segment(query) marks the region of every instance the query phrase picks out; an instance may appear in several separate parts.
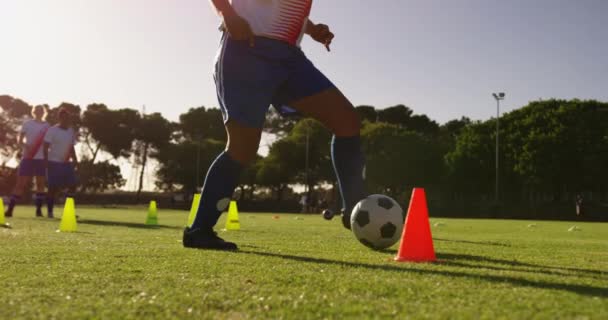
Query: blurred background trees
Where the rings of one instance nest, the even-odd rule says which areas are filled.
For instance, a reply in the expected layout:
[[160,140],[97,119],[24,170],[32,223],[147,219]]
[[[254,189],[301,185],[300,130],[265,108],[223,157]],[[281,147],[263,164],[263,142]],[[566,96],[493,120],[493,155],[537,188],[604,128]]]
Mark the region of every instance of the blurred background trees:
[[[363,121],[362,138],[367,160],[367,181],[370,191],[388,194],[405,201],[412,187],[419,186],[432,190],[431,201],[439,206],[453,206],[457,203],[472,205],[491,202],[494,198],[495,168],[495,119],[474,121],[465,117],[441,124],[403,104],[381,109],[371,106],[357,106],[357,111]],[[194,193],[202,186],[207,169],[225,146],[226,138],[220,110],[206,107],[191,108],[180,116],[177,122],[171,122],[158,113],[145,114],[132,108],[110,108],[103,104],[90,104],[83,109],[69,102],[50,109],[49,119],[52,124],[58,108],[63,107],[71,110],[80,133],[82,192],[94,193],[124,188],[126,180],[117,161],[128,161],[137,165],[137,182],[134,190],[139,194],[144,188],[144,171],[154,176],[154,186],[160,191]],[[571,201],[578,193],[602,203],[608,202],[608,102],[573,100],[538,100],[501,116],[500,175],[500,202],[529,203]],[[335,195],[336,183],[330,156],[331,134],[318,122],[311,119],[282,119],[274,112],[269,112],[264,139],[267,149],[243,174],[238,191],[239,200],[266,198],[281,201],[305,190],[317,190],[322,193]],[[15,175],[7,163],[18,151],[16,140],[21,123],[29,116],[31,106],[20,99],[5,95],[0,97],[0,193],[6,194]],[[340,201],[335,197],[329,201]]]

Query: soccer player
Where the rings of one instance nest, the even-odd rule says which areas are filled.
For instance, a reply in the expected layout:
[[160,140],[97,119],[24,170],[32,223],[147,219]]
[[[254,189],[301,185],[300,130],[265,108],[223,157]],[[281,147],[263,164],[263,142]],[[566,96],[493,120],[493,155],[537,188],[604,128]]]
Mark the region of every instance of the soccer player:
[[47,167],[48,189],[47,205],[49,217],[53,217],[54,202],[58,192],[68,188],[68,196],[72,196],[75,191],[77,180],[75,172],[75,168],[78,162],[74,147],[76,140],[76,132],[71,126],[71,113],[66,109],[61,109],[58,114],[59,120],[58,124],[49,128],[44,138],[44,145],[43,149],[44,159]]
[[295,111],[318,120],[334,134],[331,147],[332,158],[344,204],[345,212],[342,218],[345,227],[350,229],[350,213],[355,204],[366,196],[364,185],[364,157],[361,150],[360,135],[360,121],[354,107],[326,76],[309,61],[299,46],[302,37],[306,34],[329,49],[334,36],[327,25],[313,23],[309,17],[313,0],[210,0],[223,22],[221,28],[224,32],[215,64],[214,79],[228,137],[226,149],[216,159],[207,173],[197,214],[193,224],[184,230],[183,243],[184,247],[225,250],[236,250],[237,246],[218,237],[213,228],[221,214],[226,208],[237,185],[242,168],[253,160],[258,149],[266,112],[271,104],[282,113]]
[[46,121],[47,111],[43,105],[33,106],[31,113],[33,119],[26,120],[22,125],[20,133],[18,137],[18,143],[23,146],[16,185],[9,201],[8,207],[5,213],[5,217],[12,217],[14,209],[17,203],[22,196],[26,186],[34,177],[36,188],[35,201],[37,217],[42,217],[41,208],[45,198],[46,180],[46,170],[44,165],[42,145],[44,136],[50,126]]

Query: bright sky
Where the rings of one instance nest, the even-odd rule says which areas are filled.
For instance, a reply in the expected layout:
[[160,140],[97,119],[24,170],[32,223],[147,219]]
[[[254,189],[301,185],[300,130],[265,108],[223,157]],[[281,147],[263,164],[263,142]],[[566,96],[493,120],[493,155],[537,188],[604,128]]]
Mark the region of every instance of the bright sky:
[[[539,98],[592,98],[608,101],[608,1],[604,0],[449,0],[391,0],[385,1],[315,0],[311,19],[329,24],[337,36],[331,54],[308,40],[302,44],[310,58],[335,82],[356,105],[367,104],[383,107],[402,103],[441,122],[466,115],[474,119],[487,119],[495,113],[491,92],[504,91],[508,94],[503,108],[509,110]],[[172,120],[192,106],[217,106],[211,72],[219,36],[217,29],[218,20],[205,0],[0,0],[0,94],[10,94],[34,104],[67,101],[85,106],[93,102],[103,102],[112,107],[140,107],[145,104],[149,112],[159,111]]]

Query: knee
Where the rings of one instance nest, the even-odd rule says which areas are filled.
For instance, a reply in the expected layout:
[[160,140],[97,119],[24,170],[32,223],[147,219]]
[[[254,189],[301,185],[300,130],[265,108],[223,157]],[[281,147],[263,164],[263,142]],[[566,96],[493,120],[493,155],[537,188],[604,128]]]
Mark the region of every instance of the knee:
[[231,158],[239,163],[244,166],[251,164],[256,158],[257,154],[257,147],[250,146],[246,147],[237,147],[234,145],[228,145],[226,149]]
[[333,133],[338,137],[347,137],[356,136],[360,134],[361,126],[361,121],[359,116],[356,112],[354,108],[351,108],[350,110],[340,117],[339,125],[335,129]]

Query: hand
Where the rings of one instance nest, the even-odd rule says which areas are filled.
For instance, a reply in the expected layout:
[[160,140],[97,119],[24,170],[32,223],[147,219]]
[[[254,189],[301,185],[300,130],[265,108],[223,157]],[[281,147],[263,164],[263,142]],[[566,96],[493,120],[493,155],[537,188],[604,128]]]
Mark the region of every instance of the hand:
[[311,37],[316,41],[325,45],[326,49],[330,52],[330,46],[335,36],[330,30],[328,26],[324,24],[317,24],[310,27],[308,31]]
[[223,24],[226,30],[229,34],[232,39],[239,41],[249,41],[250,48],[255,46],[255,36],[248,22],[240,16],[234,14],[232,15],[224,15],[224,20]]

